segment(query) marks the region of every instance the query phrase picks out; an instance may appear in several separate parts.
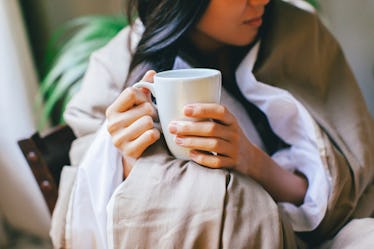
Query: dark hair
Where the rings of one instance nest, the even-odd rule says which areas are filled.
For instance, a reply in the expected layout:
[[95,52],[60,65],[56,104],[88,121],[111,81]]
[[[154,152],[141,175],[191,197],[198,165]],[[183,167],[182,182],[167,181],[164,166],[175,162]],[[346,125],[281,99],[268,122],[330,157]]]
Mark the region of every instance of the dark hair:
[[137,14],[143,24],[145,29],[134,53],[130,64],[128,77],[126,82],[126,86],[139,80],[147,70],[153,69],[157,71],[161,71],[171,69],[178,51],[178,45],[181,40],[186,34],[198,21],[204,13],[208,6],[210,0],[129,0],[127,7],[127,15],[131,24],[133,24],[133,17]]

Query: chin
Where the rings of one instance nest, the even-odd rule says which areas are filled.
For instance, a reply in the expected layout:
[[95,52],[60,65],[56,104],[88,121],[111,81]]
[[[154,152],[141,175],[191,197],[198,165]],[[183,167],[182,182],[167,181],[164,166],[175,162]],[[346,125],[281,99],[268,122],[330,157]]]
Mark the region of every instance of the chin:
[[246,46],[252,43],[255,39],[257,35],[257,32],[249,32],[247,34],[243,35],[243,33],[241,34],[235,35],[237,36],[232,36],[233,38],[230,43],[235,46]]
[[232,42],[231,44],[235,46],[246,46],[250,44],[254,41],[256,36],[251,36],[250,38],[238,40]]

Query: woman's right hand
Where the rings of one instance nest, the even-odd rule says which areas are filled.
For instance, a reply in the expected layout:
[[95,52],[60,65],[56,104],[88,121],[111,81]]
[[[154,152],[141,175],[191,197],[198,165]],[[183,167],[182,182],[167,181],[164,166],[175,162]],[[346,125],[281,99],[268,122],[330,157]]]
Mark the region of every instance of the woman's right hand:
[[[160,131],[154,127],[154,122],[152,121],[157,119],[157,112],[152,104],[150,92],[146,89],[142,89],[131,87],[127,87],[120,95],[106,110],[106,115],[108,122],[107,128],[112,137],[113,144],[119,149],[123,157],[123,165],[124,179],[129,174],[136,160],[141,156],[145,149],[158,140],[160,136]],[[150,82],[153,82],[153,77],[156,72],[152,70],[146,73],[142,80]]]

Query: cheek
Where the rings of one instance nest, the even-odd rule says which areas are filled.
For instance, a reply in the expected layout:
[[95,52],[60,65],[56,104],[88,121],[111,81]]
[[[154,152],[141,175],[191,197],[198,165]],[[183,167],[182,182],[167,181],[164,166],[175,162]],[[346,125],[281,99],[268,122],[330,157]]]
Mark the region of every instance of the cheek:
[[198,25],[198,29],[205,34],[211,38],[219,42],[231,45],[238,46],[243,46],[247,45],[253,41],[257,33],[257,29],[252,29],[245,26],[238,24],[233,23],[235,22],[227,22],[217,21],[211,23],[205,22],[207,23],[201,23],[201,25]]
[[223,43],[232,45],[243,46],[248,44],[252,42],[257,33],[257,29],[252,29],[242,25],[243,20],[243,11],[245,10],[247,2],[246,0],[211,0],[210,5],[200,21],[197,26],[197,29],[211,38],[215,40]]
[[225,39],[227,37],[231,35],[235,28],[235,19],[231,17],[230,16],[229,18],[227,14],[225,15],[219,15],[217,16],[221,16],[219,18],[215,18],[217,15],[212,16],[213,15],[207,15],[201,20],[197,26],[198,30],[212,38],[219,40]]
[[238,8],[238,4],[234,2],[239,0],[228,0],[211,0],[208,8],[198,24],[197,28],[202,32],[211,36],[221,36],[228,30],[237,22],[240,17],[241,13],[241,8]]
[[201,22],[198,26],[198,30],[207,35],[213,38],[224,37],[226,32],[226,31],[230,25],[221,20],[207,20],[203,22]]

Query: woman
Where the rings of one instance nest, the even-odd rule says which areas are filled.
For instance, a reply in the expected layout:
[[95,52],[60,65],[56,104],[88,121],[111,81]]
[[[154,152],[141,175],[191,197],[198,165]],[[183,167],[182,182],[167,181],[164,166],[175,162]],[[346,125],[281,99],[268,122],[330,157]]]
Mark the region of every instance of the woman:
[[[94,153],[108,150],[111,154],[115,145],[120,159],[124,182],[117,189],[120,179],[98,198],[104,203],[102,210],[79,212],[79,207],[84,201],[83,194],[96,188],[89,183],[93,179],[115,179],[112,172],[112,178],[94,176],[90,167],[80,167],[73,193],[71,224],[78,237],[91,229],[81,229],[78,221],[90,224],[89,218],[99,214],[106,217],[97,219],[111,228],[107,236],[100,226],[91,236],[93,243],[118,247],[135,246],[146,247],[155,242],[154,237],[158,230],[170,233],[164,226],[156,227],[148,223],[166,214],[162,211],[154,217],[148,213],[139,230],[132,230],[136,220],[129,216],[136,210],[143,215],[144,205],[135,205],[136,201],[119,204],[114,199],[128,199],[132,188],[142,180],[144,189],[137,187],[141,202],[150,191],[157,199],[147,205],[176,203],[154,188],[160,185],[166,193],[180,195],[179,186],[190,175],[206,177],[206,186],[198,181],[193,183],[200,186],[201,202],[210,194],[208,186],[220,186],[212,178],[221,173],[206,168],[223,169],[227,190],[215,193],[211,203],[217,197],[228,196],[222,211],[226,214],[199,225],[196,234],[182,229],[165,239],[159,239],[157,247],[173,248],[206,247],[217,241],[219,247],[236,248],[251,244],[252,248],[276,248],[284,243],[290,248],[296,247],[296,237],[287,226],[288,221],[305,241],[319,243],[335,234],[352,216],[363,191],[371,184],[373,177],[373,158],[367,151],[351,148],[355,142],[367,146],[374,144],[372,122],[353,78],[336,43],[314,16],[275,0],[226,1],[222,0],[200,1],[166,1],[130,1],[129,10],[137,9],[142,24],[131,31],[125,30],[108,46],[94,55],[82,89],[69,105],[65,117],[79,137],[95,131],[104,121],[105,109],[109,135],[100,130],[82,165],[99,164],[97,171],[108,170],[91,158]],[[167,169],[184,168],[183,163],[157,150],[162,147],[160,131],[153,125],[158,116],[151,104],[149,92],[129,87],[142,78],[151,82],[155,71],[187,67],[217,67],[222,73],[225,92],[221,105],[199,103],[185,107],[184,112],[186,116],[213,120],[209,122],[172,122],[168,129],[176,135],[176,143],[192,149],[190,159],[205,168],[189,162],[187,177],[181,171],[173,174],[181,181],[165,184],[166,180],[149,185],[159,172],[149,178],[143,165],[150,165],[146,158],[152,158],[151,170],[166,173],[159,166],[173,164]],[[121,47],[127,39],[136,47],[132,56]],[[122,210],[122,219],[116,220],[111,211],[114,206]],[[259,225],[248,227],[260,213],[271,218],[257,220]],[[272,240],[270,246],[261,238],[265,231]],[[193,206],[187,208],[194,216],[202,210]],[[77,238],[73,239],[73,245],[88,245]],[[195,197],[186,195],[183,201],[194,203]],[[222,226],[221,234],[212,232],[218,223]],[[191,219],[183,220],[185,228],[191,226]],[[208,242],[201,242],[200,234],[206,235]],[[248,199],[249,194],[255,196],[258,203]],[[127,220],[124,230],[115,230]],[[99,89],[92,93],[92,81]],[[283,211],[279,212],[274,209],[276,202]],[[145,240],[135,239],[139,234],[144,236]],[[182,240],[178,246],[175,241],[176,236]],[[356,123],[352,128],[346,118]],[[212,155],[206,151],[216,151],[219,155]],[[231,186],[237,181],[241,188]],[[269,194],[273,198],[261,199]],[[302,46],[312,46],[306,51]],[[237,210],[235,215],[227,210]],[[256,215],[250,214],[250,210],[255,210]],[[137,209],[128,209],[133,204]],[[176,192],[169,189],[172,184]],[[363,134],[369,134],[365,141]],[[112,144],[106,143],[108,137]],[[204,203],[203,208],[211,204]],[[234,228],[228,229],[231,223]]]
[[[204,123],[184,122],[180,128],[177,122],[170,124],[170,130],[177,135],[176,143],[193,149],[191,155],[192,160],[204,166],[214,168],[232,168],[255,179],[273,196],[276,201],[289,202],[300,205],[303,201],[307,186],[307,181],[302,175],[290,173],[274,163],[267,154],[260,150],[248,140],[239,126],[234,116],[222,106],[202,104],[186,107],[185,112],[187,116],[198,118],[213,119],[217,122]],[[235,66],[256,39],[262,20],[268,0],[261,0],[257,1],[212,1],[203,16],[198,22],[196,28],[193,28],[180,38],[174,35],[174,30],[166,31],[171,33],[165,35],[176,40],[175,43],[182,43],[181,48],[199,60],[201,65],[218,68],[223,74],[224,86],[235,83]],[[148,122],[156,117],[156,111],[150,105],[149,96],[134,88],[128,88],[122,94],[107,110],[108,128],[113,137],[114,143],[122,152],[125,177],[131,169],[133,161],[140,157],[144,150],[156,141],[160,136],[159,130],[153,127],[153,122]],[[163,70],[171,67],[170,62],[157,59],[152,61],[152,51],[145,62],[151,64],[152,68]],[[144,51],[138,49],[130,67],[130,71],[137,67],[137,59]],[[160,33],[161,39],[154,34],[149,34],[150,40],[158,41],[164,39]],[[150,71],[145,75],[145,79],[152,80],[154,72]],[[214,156],[207,152],[214,150],[220,155]],[[165,60],[173,61],[173,57],[165,55]],[[165,47],[165,53],[172,53],[172,49]],[[160,51],[154,51],[154,57],[159,56]],[[249,163],[254,161],[258,159],[259,163],[253,163],[249,168]],[[238,49],[243,49],[242,53],[238,54]],[[215,144],[215,148],[210,148],[211,144]],[[147,40],[143,43],[154,43]],[[130,107],[124,111],[124,106]],[[154,49],[153,45],[147,49]],[[190,19],[191,24],[196,22]],[[197,21],[200,15],[196,15]],[[150,14],[148,19],[152,20]]]

